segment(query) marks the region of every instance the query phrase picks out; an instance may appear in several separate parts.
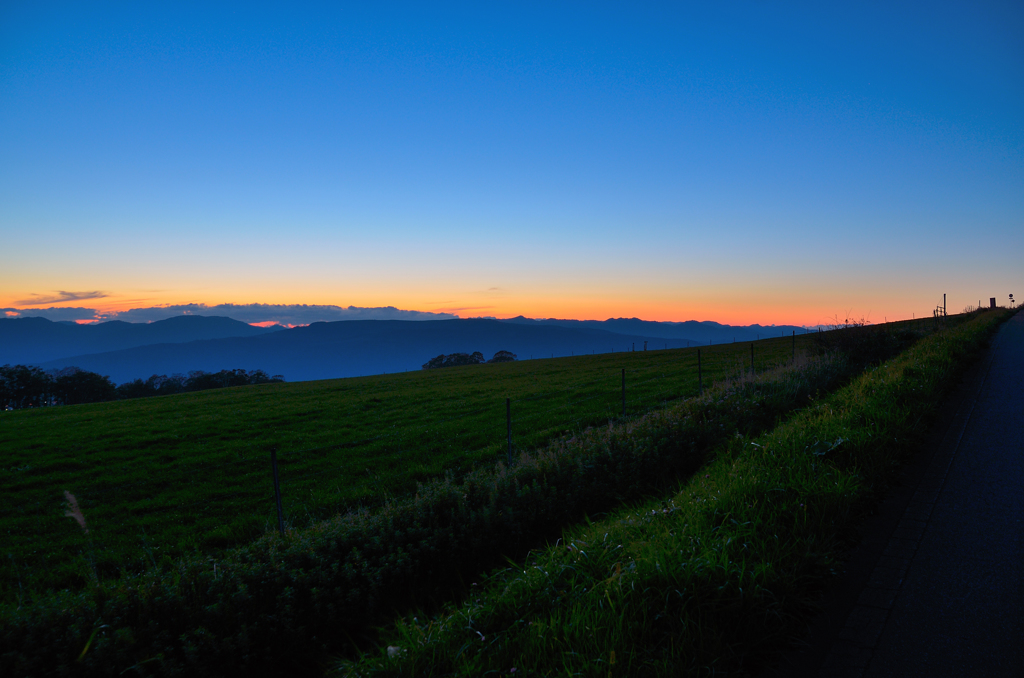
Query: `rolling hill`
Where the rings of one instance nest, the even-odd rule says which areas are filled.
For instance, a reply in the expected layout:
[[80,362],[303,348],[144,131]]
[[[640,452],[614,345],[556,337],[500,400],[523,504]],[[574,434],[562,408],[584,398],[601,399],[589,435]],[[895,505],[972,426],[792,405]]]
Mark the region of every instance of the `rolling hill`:
[[531,325],[545,325],[599,330],[623,334],[640,335],[662,339],[682,339],[704,344],[709,343],[727,343],[735,341],[750,341],[772,337],[787,336],[794,332],[801,335],[808,330],[800,326],[782,325],[763,326],[758,324],[743,326],[726,325],[710,321],[662,322],[641,320],[637,318],[611,318],[603,321],[589,320],[543,319],[532,319],[518,316],[501,322]]
[[175,317],[150,323],[132,323],[115,321],[86,325],[52,321],[38,317],[0,319],[0,364],[39,364],[69,356],[116,351],[146,345],[176,343],[237,337],[249,337],[269,334],[281,329],[257,327],[226,317],[189,316]]
[[186,373],[193,370],[216,371],[223,369],[262,369],[271,374],[281,374],[291,382],[418,370],[424,362],[442,353],[481,351],[487,358],[500,350],[510,350],[522,359],[589,354],[641,350],[646,340],[650,349],[687,347],[695,341],[616,333],[584,326],[576,328],[542,324],[533,325],[478,319],[430,321],[367,320],[320,323],[247,337],[235,337],[176,343],[166,343],[91,354],[84,353],[41,363],[44,368],[76,367],[106,375],[118,383],[157,374]]

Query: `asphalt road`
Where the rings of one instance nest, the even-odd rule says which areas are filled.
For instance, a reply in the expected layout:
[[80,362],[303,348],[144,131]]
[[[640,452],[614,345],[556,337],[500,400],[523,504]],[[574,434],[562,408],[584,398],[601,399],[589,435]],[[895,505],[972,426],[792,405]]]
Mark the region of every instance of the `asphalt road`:
[[1024,312],[1015,315],[1001,327],[982,361],[970,371],[954,395],[944,404],[939,425],[928,447],[906,468],[900,483],[865,530],[863,541],[850,558],[843,581],[829,594],[804,646],[788,653],[780,666],[765,675],[874,678],[901,676],[1024,676]]

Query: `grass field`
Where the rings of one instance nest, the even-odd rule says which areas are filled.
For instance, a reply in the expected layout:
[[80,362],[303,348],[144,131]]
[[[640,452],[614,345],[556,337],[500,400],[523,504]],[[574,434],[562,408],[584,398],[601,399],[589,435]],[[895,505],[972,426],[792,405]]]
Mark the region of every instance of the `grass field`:
[[771,431],[752,439],[738,437],[672,495],[625,507],[601,519],[565,529],[559,543],[533,551],[525,561],[490,575],[464,600],[435,615],[404,616],[361,661],[341,661],[336,675],[365,678],[372,676],[607,676],[756,675],[812,615],[817,595],[840,569],[842,551],[857,537],[852,528],[866,516],[923,441],[940,401],[1009,312],[1000,309],[969,316],[971,322],[931,336],[817,401]]
[[[360,504],[366,505],[413,491],[417,482],[447,472],[457,474],[504,457],[506,445],[505,398],[512,399],[514,445],[529,450],[561,434],[621,418],[621,369],[626,369],[628,415],[636,415],[697,392],[696,348],[562,358],[349,379],[244,387],[150,399],[1,413],[0,524],[6,538],[0,565],[0,600],[11,601],[20,591],[83,587],[94,564],[101,579],[190,552],[210,553],[248,541],[276,524],[268,451],[278,449],[284,507],[289,524],[300,526]],[[750,367],[750,343],[701,348],[705,383],[736,376]],[[793,351],[790,337],[758,341],[753,348],[757,371],[788,361]],[[65,514],[64,490],[75,494],[91,530],[85,546],[79,526]],[[812,336],[796,337],[796,352],[810,351]]]
[[[503,670],[512,658],[521,669],[524,654],[541,660],[536,651],[515,641],[502,624],[522,625],[526,610],[581,598],[603,610],[608,562],[586,574],[579,564],[559,562],[554,570],[537,561],[544,573],[561,572],[566,578],[554,591],[545,584],[537,594],[501,598],[512,605],[489,613],[473,605],[491,606],[473,582],[489,581],[504,591],[493,568],[524,558],[532,564],[511,569],[507,574],[534,572],[533,562],[547,552],[562,555],[570,541],[591,556],[602,551],[607,525],[625,506],[654,502],[636,515],[675,515],[678,499],[664,503],[681,484],[715,480],[707,493],[693,499],[700,508],[689,523],[668,533],[697,540],[691,546],[722,544],[719,532],[741,516],[732,509],[720,513],[729,484],[748,475],[718,468],[774,428],[805,420],[807,410],[819,414],[832,424],[835,394],[866,368],[869,375],[899,374],[873,367],[909,348],[911,383],[887,376],[869,418],[858,409],[844,416],[838,438],[832,430],[794,428],[801,437],[810,437],[793,449],[811,457],[810,478],[847,498],[847,484],[833,489],[829,476],[816,471],[820,455],[826,460],[849,457],[857,434],[873,454],[889,454],[878,442],[908,439],[902,426],[918,427],[927,411],[927,402],[939,397],[944,377],[956,369],[957,358],[976,347],[985,333],[986,314],[902,324],[902,327],[856,328],[802,339],[797,353],[824,354],[791,366],[792,343],[766,341],[754,347],[758,377],[734,379],[749,361],[750,344],[722,347],[717,361],[705,354],[706,371],[719,372],[719,385],[696,399],[693,364],[684,351],[597,356],[560,364],[558,360],[403,376],[414,380],[433,379],[423,389],[420,402],[433,407],[441,399],[471,414],[466,419],[498,410],[499,441],[482,461],[473,462],[472,450],[448,460],[448,472],[416,485],[398,464],[386,476],[365,472],[375,490],[358,501],[374,506],[317,521],[308,520],[319,511],[333,513],[352,504],[343,501],[309,508],[297,519],[295,508],[305,498],[295,495],[296,479],[302,480],[293,463],[285,482],[286,507],[296,528],[282,537],[270,530],[273,502],[266,457],[263,458],[263,489],[249,510],[263,512],[265,534],[236,548],[224,549],[217,543],[174,544],[158,552],[157,540],[175,531],[202,532],[202,523],[183,529],[175,512],[145,514],[153,528],[116,519],[133,515],[120,505],[84,505],[92,532],[83,536],[61,496],[48,517],[66,541],[24,538],[29,558],[48,558],[51,567],[65,567],[69,590],[52,590],[52,573],[20,566],[12,551],[3,604],[0,605],[0,673],[106,675],[146,667],[143,673],[164,675],[320,675],[331,656],[351,658],[382,641],[377,629],[405,612],[430,620],[425,630],[413,619],[396,643],[420,669],[426,666],[444,673],[443,665],[478,676],[480,667]],[[770,587],[787,601],[804,600],[805,563],[788,563],[789,555],[811,557],[811,568],[826,556],[818,547],[832,543],[837,533],[818,521],[823,542],[789,546],[777,564],[771,550],[741,534],[729,559],[693,571],[715,576],[698,584],[712,593],[712,598],[694,604],[699,616],[716,608],[715,590],[726,594],[727,619],[682,622],[714,642],[758,619],[774,624],[779,598],[768,601],[770,614],[736,612],[732,585],[733,564],[769,558],[754,569],[783,577]],[[770,534],[783,536],[788,528],[778,515],[800,518],[791,489],[772,480],[767,495],[760,482],[735,510],[771,509]],[[222,499],[215,492],[233,479],[210,460],[210,451],[193,454],[193,465],[205,464],[202,474],[179,474],[181,486],[191,489],[193,502]],[[416,406],[410,381],[389,390],[405,400],[389,407],[384,379],[363,380],[361,391],[319,401],[341,403],[353,411],[368,398],[392,413],[402,404]],[[504,456],[503,395],[514,391],[517,431],[528,431],[539,443],[552,442],[531,452],[523,441],[513,469],[495,461]],[[279,433],[250,445],[257,460],[268,448],[281,447],[281,457],[317,461],[297,453],[310,448],[308,439],[323,431],[316,420],[298,421],[291,432],[306,435],[307,447],[283,448]],[[315,448],[323,453],[309,475],[336,482],[337,467],[354,459],[345,440]],[[630,632],[571,650],[589,669],[601,668],[591,651],[647,643]],[[557,637],[567,641],[577,632],[593,635],[597,624],[611,630],[617,625],[598,620],[591,611],[570,612],[572,619],[589,621],[559,630]],[[447,601],[472,603],[471,622],[454,615],[454,626],[431,614]],[[262,410],[288,422],[287,412],[295,408],[296,399],[280,395],[264,400]],[[682,636],[672,630],[667,655],[629,658],[627,666],[663,664],[681,656],[671,646]],[[406,433],[437,448],[439,427],[421,419]],[[663,598],[666,605],[675,599],[666,588],[652,597],[644,580],[635,580],[640,607]],[[233,405],[241,421],[240,397],[260,395],[259,389],[205,394],[223,397],[222,409]],[[613,561],[611,583],[631,574],[627,553],[604,552]],[[629,369],[630,415],[621,420],[620,370]],[[703,646],[682,654],[701,663],[729,648]],[[192,401],[196,419],[216,411],[217,398]],[[586,427],[587,417],[576,415],[589,402],[598,426],[558,437],[559,432]],[[936,338],[929,345],[950,347],[929,367],[932,354],[916,347]],[[875,415],[894,419],[897,428],[881,437]],[[360,380],[291,385],[296,389],[352,385]],[[243,435],[230,436],[217,444],[245,451]],[[705,507],[713,512],[708,534],[696,534]],[[258,420],[237,427],[252,437],[265,433]],[[754,643],[776,634],[772,629],[749,629]],[[118,422],[109,416],[94,416],[90,430]],[[498,399],[474,411],[470,395]],[[655,535],[643,534],[629,540],[653,548]],[[409,664],[392,662],[389,651],[382,666],[386,672]],[[127,572],[121,577],[113,559],[118,548]],[[675,395],[664,386],[680,386],[682,399],[661,405]],[[371,664],[348,665],[357,673],[375,672]],[[951,329],[978,318],[967,335]],[[222,518],[213,512],[197,513],[213,525]],[[368,409],[364,431],[381,418]],[[584,393],[560,410],[551,402],[568,401],[573,393]],[[908,419],[904,404],[926,409]],[[111,518],[98,528],[95,514],[102,510]],[[620,622],[644,621],[641,615],[617,616]],[[122,536],[102,544],[99,531]],[[111,479],[98,470],[92,477],[97,484]],[[789,472],[770,461],[763,471]],[[676,612],[664,610],[653,617],[668,620]],[[375,439],[399,437],[388,429]],[[598,386],[612,381],[612,396]],[[588,381],[588,367],[602,370]],[[932,329],[950,328],[926,340]],[[107,449],[102,440],[92,441],[95,449]],[[573,567],[585,579],[573,581]],[[387,469],[387,457],[374,468]],[[221,424],[238,423],[222,415]]]

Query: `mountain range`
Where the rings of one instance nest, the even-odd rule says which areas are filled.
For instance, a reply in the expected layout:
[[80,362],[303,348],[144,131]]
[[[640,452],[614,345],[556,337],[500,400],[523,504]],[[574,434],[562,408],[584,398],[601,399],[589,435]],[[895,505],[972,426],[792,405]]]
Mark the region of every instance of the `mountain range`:
[[665,339],[682,339],[702,344],[757,340],[763,338],[789,335],[792,331],[802,335],[806,330],[802,326],[780,325],[763,326],[758,324],[743,326],[724,325],[711,321],[695,321],[673,322],[646,321],[635,318],[618,318],[605,320],[531,319],[520,316],[501,321],[505,322],[532,325],[552,325],[573,328],[587,328],[623,334],[640,335]]
[[233,337],[249,337],[271,333],[281,327],[262,328],[229,318],[185,315],[149,323],[132,323],[121,321],[112,321],[93,324],[78,324],[71,322],[55,322],[39,317],[0,319],[0,364],[39,364],[64,357],[107,352],[154,344],[177,343]]
[[367,320],[324,322],[288,329],[280,327],[261,328],[223,317],[181,316],[146,324],[115,321],[87,326],[53,322],[40,318],[0,319],[0,364],[30,364],[52,369],[72,366],[106,375],[117,384],[156,374],[186,373],[196,370],[213,372],[225,369],[261,369],[293,381],[346,377],[414,370],[438,354],[480,351],[487,357],[506,349],[525,359],[644,349],[645,341],[649,350],[752,340],[807,331],[796,326],[732,326],[709,322],[664,323],[634,319],[612,319],[601,321],[514,318],[505,320],[469,319],[419,321]]

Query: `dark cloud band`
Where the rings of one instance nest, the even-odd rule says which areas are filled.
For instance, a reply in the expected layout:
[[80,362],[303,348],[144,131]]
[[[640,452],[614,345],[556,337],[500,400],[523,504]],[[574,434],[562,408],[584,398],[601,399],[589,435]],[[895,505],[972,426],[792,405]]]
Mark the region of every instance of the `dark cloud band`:
[[126,311],[107,313],[85,308],[3,309],[8,317],[44,317],[51,320],[119,320],[129,322],[150,322],[183,315],[224,316],[248,323],[263,323],[274,322],[284,325],[306,325],[314,322],[346,320],[433,320],[458,318],[456,314],[403,310],[393,307],[343,307],[331,305],[279,304],[258,304],[221,304],[217,305],[189,304],[131,309]]
[[53,321],[97,320],[100,316],[95,309],[75,307],[65,307],[63,308],[25,309],[10,308],[0,309],[0,317],[14,318],[25,317],[41,317]]
[[107,293],[99,291],[78,292],[58,291],[56,295],[48,295],[31,294],[29,299],[17,301],[17,305],[30,306],[49,304],[55,304],[73,301],[80,301],[108,297]]

